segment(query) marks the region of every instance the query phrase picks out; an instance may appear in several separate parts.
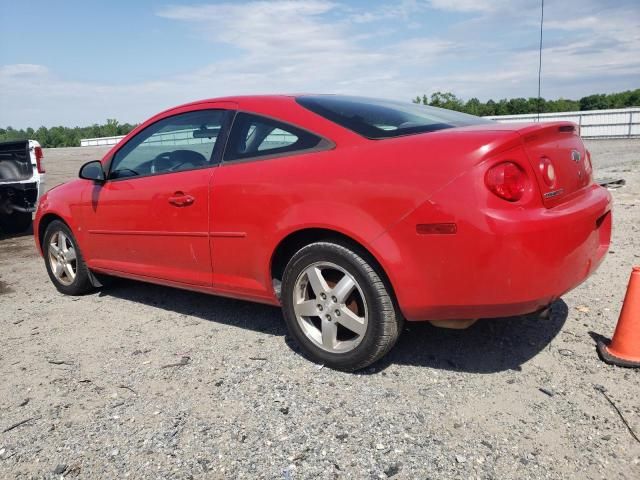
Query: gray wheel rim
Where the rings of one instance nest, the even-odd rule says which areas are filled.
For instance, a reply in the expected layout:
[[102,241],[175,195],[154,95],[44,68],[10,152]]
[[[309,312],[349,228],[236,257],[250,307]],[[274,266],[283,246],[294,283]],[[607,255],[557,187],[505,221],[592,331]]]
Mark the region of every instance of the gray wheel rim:
[[66,286],[71,285],[75,279],[77,271],[77,257],[75,248],[69,237],[63,232],[59,230],[54,233],[50,239],[48,251],[49,261],[52,272],[57,281]]
[[[368,307],[362,290],[353,276],[343,268],[335,264],[327,262],[317,262],[307,267],[297,278],[293,294],[293,306],[298,324],[306,337],[315,345],[323,350],[334,353],[345,353],[353,350],[361,343],[367,330],[368,322]],[[334,279],[329,282],[325,276],[329,271]]]

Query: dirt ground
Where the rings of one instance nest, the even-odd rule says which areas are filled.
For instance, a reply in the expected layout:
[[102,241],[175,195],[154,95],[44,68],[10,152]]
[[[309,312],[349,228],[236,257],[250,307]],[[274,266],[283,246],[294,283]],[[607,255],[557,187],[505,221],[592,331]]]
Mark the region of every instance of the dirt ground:
[[[632,265],[640,263],[640,140],[589,141],[597,176],[625,178],[627,185],[614,191],[614,237],[608,257],[594,276],[554,305],[550,320],[528,317],[481,321],[466,331],[439,330],[427,324],[408,324],[396,348],[376,366],[358,374],[337,373],[304,360],[289,343],[279,309],[124,280],[84,297],[65,297],[52,287],[29,234],[0,240],[0,478],[281,478],[288,479],[331,478],[565,478],[640,479],[640,447],[621,418],[640,437],[640,371],[607,366],[595,355],[594,336],[612,335]],[[82,162],[101,157],[104,148],[45,150],[48,187],[74,177]]]

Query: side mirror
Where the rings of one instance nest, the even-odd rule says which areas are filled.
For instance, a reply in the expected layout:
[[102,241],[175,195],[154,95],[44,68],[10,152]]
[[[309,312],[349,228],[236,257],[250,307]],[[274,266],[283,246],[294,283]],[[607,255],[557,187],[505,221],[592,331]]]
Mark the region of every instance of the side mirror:
[[105,175],[102,164],[101,162],[96,160],[84,164],[81,168],[79,172],[79,177],[83,179],[91,180],[98,183],[103,183],[105,180]]

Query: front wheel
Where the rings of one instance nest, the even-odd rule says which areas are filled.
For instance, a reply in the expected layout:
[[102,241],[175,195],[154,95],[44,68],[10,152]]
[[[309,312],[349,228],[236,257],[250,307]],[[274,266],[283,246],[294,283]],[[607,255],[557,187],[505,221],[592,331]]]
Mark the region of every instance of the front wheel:
[[283,312],[290,334],[299,345],[304,354],[314,361],[336,369],[350,371],[361,369],[378,360],[390,350],[397,340],[401,329],[402,319],[396,311],[392,297],[387,286],[365,255],[338,244],[326,242],[317,242],[304,247],[293,256],[285,269],[282,287],[282,298]]
[[50,278],[57,290],[67,295],[81,295],[90,291],[92,287],[89,275],[89,271],[84,261],[77,243],[71,231],[67,225],[59,220],[55,220],[49,224],[44,234],[43,251],[46,268]]

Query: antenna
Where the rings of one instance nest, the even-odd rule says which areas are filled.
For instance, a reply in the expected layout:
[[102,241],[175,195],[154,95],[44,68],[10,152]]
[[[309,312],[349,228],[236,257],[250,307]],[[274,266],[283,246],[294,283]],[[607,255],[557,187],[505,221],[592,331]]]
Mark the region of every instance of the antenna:
[[541,0],[541,9],[540,32],[539,55],[538,83],[538,97],[537,108],[538,112],[537,120],[538,124],[540,122],[541,104],[541,81],[542,59],[543,35],[544,9],[544,0]]

